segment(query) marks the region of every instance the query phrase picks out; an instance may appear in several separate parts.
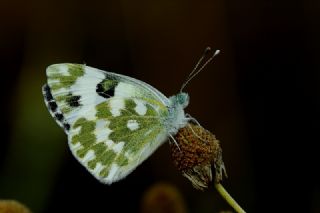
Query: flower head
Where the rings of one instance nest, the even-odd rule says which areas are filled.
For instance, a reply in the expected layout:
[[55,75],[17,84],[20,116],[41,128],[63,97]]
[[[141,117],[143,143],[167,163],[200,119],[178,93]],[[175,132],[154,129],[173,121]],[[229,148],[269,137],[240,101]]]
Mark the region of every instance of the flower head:
[[223,175],[227,176],[224,164],[222,158],[222,150],[219,142],[212,133],[200,126],[189,123],[186,127],[180,129],[174,137],[176,143],[170,143],[172,158],[174,163],[178,170],[182,172],[183,176],[189,179],[195,188],[202,190],[208,187],[208,185],[212,180],[212,164],[215,169],[215,177],[214,181],[218,183],[221,182]]

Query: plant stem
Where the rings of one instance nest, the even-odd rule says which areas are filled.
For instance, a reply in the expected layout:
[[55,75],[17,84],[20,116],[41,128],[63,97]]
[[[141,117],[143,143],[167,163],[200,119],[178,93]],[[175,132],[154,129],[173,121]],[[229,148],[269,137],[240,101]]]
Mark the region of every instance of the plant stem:
[[215,183],[214,185],[217,190],[224,199],[228,202],[231,207],[233,207],[234,210],[239,213],[245,213],[245,212],[239,205],[231,196],[220,183]]

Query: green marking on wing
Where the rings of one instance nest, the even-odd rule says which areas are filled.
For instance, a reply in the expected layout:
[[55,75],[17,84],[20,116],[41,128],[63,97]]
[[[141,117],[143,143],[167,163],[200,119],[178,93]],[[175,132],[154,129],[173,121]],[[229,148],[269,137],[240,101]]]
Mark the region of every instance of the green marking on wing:
[[[99,162],[104,167],[99,173],[99,177],[107,177],[112,164],[115,163],[120,167],[124,167],[126,166],[134,168],[138,163],[142,151],[152,143],[157,143],[155,140],[157,137],[164,129],[160,121],[159,114],[151,105],[146,105],[147,110],[144,116],[139,115],[135,110],[136,104],[132,99],[125,99],[125,107],[121,111],[120,116],[114,117],[112,115],[109,102],[102,102],[96,106],[96,115],[97,119],[92,121],[83,118],[79,118],[72,127],[74,129],[80,128],[80,131],[76,134],[72,136],[71,143],[74,145],[78,143],[82,144],[81,148],[76,151],[75,154],[80,160],[91,150],[93,150],[95,154],[95,158],[87,162],[89,163],[86,165],[90,171],[94,170]],[[110,140],[115,144],[123,142],[124,144],[120,152],[115,151],[105,143],[107,141],[98,141],[95,134],[99,134],[99,130],[96,129],[96,124],[97,120],[101,120],[109,121],[108,129],[112,130],[108,138]],[[140,126],[134,130],[129,129],[127,126],[129,120],[134,120]],[[129,164],[134,161],[134,165]]]
[[62,93],[61,95],[56,95],[55,98],[56,102],[59,103],[60,107],[62,113],[66,114],[72,111],[74,109],[68,105],[70,104],[66,104],[71,100],[72,100],[72,95],[71,93],[67,93],[67,94]]
[[[85,65],[77,64],[56,64],[48,67],[47,70],[48,79],[48,83],[52,91],[52,94],[62,113],[64,114],[68,114],[74,110],[74,108],[69,105],[70,99],[72,99],[72,95],[70,91],[70,87],[75,84],[77,80],[85,74]],[[65,90],[62,92],[57,90],[59,90],[63,88]]]
[[121,154],[121,156],[120,154],[116,160],[116,163],[120,166],[124,166],[128,165],[129,162],[127,157],[123,154]]
[[104,119],[112,117],[112,112],[111,114],[108,102],[103,102],[99,104],[96,106],[97,114],[96,112],[96,117],[100,119]]
[[[114,143],[118,143],[124,140],[125,145],[123,150],[132,153],[138,152],[160,132],[161,128],[155,128],[157,127],[161,127],[160,124],[158,114],[150,105],[146,104],[147,110],[144,116],[139,115],[135,110],[136,104],[132,99],[125,99],[125,108],[121,112],[121,116],[117,116],[116,118],[112,117],[109,107],[107,103],[101,103],[96,107],[97,111],[97,118],[107,118],[110,122],[109,128],[113,131],[109,136],[109,137]],[[135,120],[139,124],[139,128],[133,131],[128,128],[127,124],[129,120]],[[147,130],[151,129],[154,128],[153,131],[154,134],[146,135]]]
[[103,89],[105,90],[103,91],[108,91],[110,89],[115,87],[118,83],[118,82],[117,80],[109,79],[105,79],[99,84],[101,84]]
[[50,86],[53,91],[58,90],[62,88],[69,88],[75,83],[78,78],[84,75],[84,65],[76,64],[66,64],[63,66],[67,66],[67,73],[69,75],[64,75],[60,73],[62,65],[53,65],[49,67],[48,68],[48,77],[53,80],[58,80],[58,82],[54,83]]
[[104,168],[100,171],[99,176],[105,178],[103,177],[107,177],[109,172],[109,168],[107,167]]
[[[94,133],[95,128],[96,124],[95,121],[89,121],[84,118],[81,118],[77,120],[73,126],[73,128],[79,128],[80,126],[80,130],[79,134],[74,135],[71,140],[71,143],[75,145],[75,144],[80,143],[83,147],[78,150],[77,150],[75,154],[81,159],[86,155],[88,151],[93,150],[95,154],[96,158],[88,162],[88,167],[92,170],[95,168],[97,163],[99,162],[103,165],[109,168],[110,164],[110,161],[116,157],[116,153],[108,148],[104,143],[105,142],[98,142]],[[105,172],[104,171],[102,177],[105,177],[109,174]]]

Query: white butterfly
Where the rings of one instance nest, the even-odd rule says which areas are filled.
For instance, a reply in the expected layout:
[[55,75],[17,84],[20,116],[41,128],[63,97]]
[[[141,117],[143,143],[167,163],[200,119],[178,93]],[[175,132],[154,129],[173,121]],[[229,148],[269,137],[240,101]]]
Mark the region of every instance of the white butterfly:
[[48,80],[42,89],[46,104],[51,114],[59,125],[63,127],[68,137],[69,146],[73,154],[83,166],[101,182],[110,184],[125,177],[156,150],[162,144],[170,137],[176,134],[179,129],[185,127],[192,118],[185,115],[184,108],[189,104],[189,95],[181,91],[184,87],[219,51],[217,51],[198,71],[197,68],[201,61],[202,57],[178,94],[168,98],[152,86],[139,80],[126,76],[101,70],[80,64],[57,64],[49,66],[46,71]]

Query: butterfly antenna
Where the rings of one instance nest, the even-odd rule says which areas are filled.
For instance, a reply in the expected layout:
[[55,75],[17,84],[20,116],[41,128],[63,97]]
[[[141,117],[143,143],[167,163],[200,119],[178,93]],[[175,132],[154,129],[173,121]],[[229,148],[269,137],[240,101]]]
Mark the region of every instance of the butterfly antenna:
[[192,71],[192,73],[191,71],[188,77],[192,76],[199,66],[200,64],[206,56],[211,50],[211,47],[206,47],[203,53],[194,67]]
[[180,90],[181,93],[182,91],[191,80],[200,72],[206,67],[206,65],[212,61],[214,57],[220,53],[220,50],[216,50],[204,63],[199,69],[199,67],[204,58],[211,52],[211,48],[209,47],[207,47],[202,55],[196,64],[192,71],[189,75],[187,79],[182,86]]

